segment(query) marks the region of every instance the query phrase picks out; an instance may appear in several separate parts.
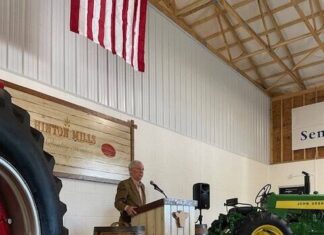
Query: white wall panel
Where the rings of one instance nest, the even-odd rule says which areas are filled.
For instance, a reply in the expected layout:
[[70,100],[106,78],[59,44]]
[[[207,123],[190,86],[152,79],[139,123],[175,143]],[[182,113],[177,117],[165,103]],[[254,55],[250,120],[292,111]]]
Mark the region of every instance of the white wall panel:
[[77,48],[76,39],[76,35],[69,32],[69,27],[70,27],[68,23],[70,18],[70,14],[68,9],[70,9],[70,1],[64,1],[65,5],[63,12],[64,12],[64,19],[65,23],[64,28],[64,61],[64,90],[73,94],[77,93],[76,92],[76,87],[77,67],[76,52]]
[[129,115],[134,115],[134,79],[135,79],[134,75],[134,71],[131,66],[127,65],[126,68],[126,77],[125,75],[126,81],[126,88],[125,92],[126,100],[126,113],[131,114]]
[[88,41],[83,37],[77,37],[76,40],[76,57],[71,57],[71,59],[75,59],[76,61],[76,95],[87,98],[88,94],[87,95],[88,81],[88,52]]
[[148,73],[149,83],[149,115],[148,120],[154,123],[156,123],[157,118],[156,117],[156,82],[157,78],[156,73],[156,43],[160,39],[156,38],[156,30],[160,30],[156,26],[156,16],[153,11],[149,11],[148,14],[148,18],[149,20],[147,21],[148,25],[149,25],[147,35],[148,33],[148,39],[145,43],[149,44],[148,58],[147,65],[150,64],[147,67],[146,73]]
[[134,74],[134,115],[137,117],[143,117],[143,108],[144,84],[144,76],[141,75],[143,74],[135,71]]
[[[55,0],[55,4],[52,4],[52,20],[51,24],[52,30],[52,67],[51,72],[52,70],[52,79],[53,77],[52,85],[57,88],[64,89],[64,72],[65,62],[64,53],[65,49],[64,38],[65,31],[64,29],[67,22],[65,19],[65,11],[68,10],[64,7],[65,5],[65,0]],[[37,25],[36,23],[32,25]]]
[[118,57],[117,58],[117,100],[117,109],[123,112],[126,112],[126,76],[126,66],[122,59]]
[[[31,78],[38,78],[38,42],[39,38],[37,33],[35,33],[35,28],[37,27],[39,20],[39,15],[33,13],[33,9],[37,9],[41,6],[39,6],[39,1],[37,0],[26,0],[26,15],[25,22],[26,22],[24,52],[24,58],[23,63],[24,71],[24,75]],[[63,57],[59,57],[58,59],[62,58]]]
[[9,21],[9,11],[10,7],[9,0],[4,0],[0,1],[0,22],[4,22],[0,24],[0,66],[3,68],[7,68],[7,64],[8,60],[7,61],[8,46],[9,28],[9,24],[7,24]]
[[[40,16],[39,18],[38,27],[33,28],[35,31],[32,33],[37,33],[39,38],[38,43],[38,80],[47,84],[53,85],[53,80],[57,80],[58,77],[52,78],[52,74],[53,64],[52,58],[53,51],[57,49],[53,47],[52,43],[58,39],[53,37],[52,32],[53,34],[52,21],[53,17],[52,12],[52,0],[40,0],[39,3]],[[56,0],[55,0],[54,4],[57,4]],[[57,24],[57,22],[54,23]]]
[[23,60],[24,40],[25,24],[24,26],[25,18],[25,0],[10,0],[9,15],[9,21],[8,23],[9,27],[8,50],[8,55],[7,59],[8,69],[16,72],[21,74],[23,71]]
[[151,94],[156,97],[156,123],[161,126],[163,125],[163,103],[164,99],[163,92],[163,78],[164,80],[163,73],[163,44],[164,44],[162,36],[164,34],[163,29],[163,20],[160,20],[156,18],[155,23],[155,54],[151,56],[155,56],[155,65],[154,67],[156,80],[155,87],[155,92]]
[[146,73],[135,72],[123,60],[84,38],[69,31],[69,17],[70,1],[60,0],[0,0],[0,68],[13,72],[49,85],[75,95],[98,103],[163,127],[234,153],[263,162],[268,162],[269,154],[269,115],[270,106],[269,99],[253,85],[226,65],[155,9],[149,5],[146,39]]
[[87,77],[88,85],[87,90],[88,98],[93,101],[98,102],[98,70],[99,72],[98,65],[98,47],[93,43],[88,43],[88,47],[87,64],[88,72]]
[[[150,112],[149,106],[150,102],[150,77],[149,68],[146,64],[145,70],[147,71],[145,73],[141,75],[142,79],[142,91],[141,89],[142,95],[142,105],[141,110],[142,112],[140,116],[138,117],[140,117],[147,121],[149,120]],[[149,38],[148,34],[145,35],[147,35],[146,39],[145,52],[145,61],[150,61],[149,58],[150,58],[149,55],[150,50],[149,49],[149,42],[148,38]],[[147,23],[146,26],[146,32],[148,31],[149,23]],[[138,92],[140,91],[135,91]]]
[[182,63],[181,59],[183,59],[181,56],[181,51],[182,53],[181,47],[182,43],[181,38],[181,34],[178,34],[177,31],[174,31],[175,37],[174,36],[175,52],[174,54],[175,58],[175,66],[174,71],[175,69],[174,80],[174,86],[175,86],[174,90],[175,98],[174,96],[175,108],[175,130],[179,133],[181,133],[181,63]]
[[107,53],[103,50],[98,50],[98,102],[104,105],[108,106],[108,78],[108,57]]

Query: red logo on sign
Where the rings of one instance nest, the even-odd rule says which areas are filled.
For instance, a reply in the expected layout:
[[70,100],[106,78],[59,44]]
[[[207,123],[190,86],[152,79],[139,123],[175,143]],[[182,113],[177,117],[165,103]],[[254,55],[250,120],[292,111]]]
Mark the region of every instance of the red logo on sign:
[[116,153],[116,151],[114,147],[112,145],[108,144],[102,144],[101,149],[102,153],[108,157],[115,157]]

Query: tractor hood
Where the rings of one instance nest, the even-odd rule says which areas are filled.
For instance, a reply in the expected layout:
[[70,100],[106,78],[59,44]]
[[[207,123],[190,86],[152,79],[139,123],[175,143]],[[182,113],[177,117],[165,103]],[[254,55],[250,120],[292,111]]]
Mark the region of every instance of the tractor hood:
[[272,193],[268,195],[266,200],[263,206],[268,209],[294,209],[319,210],[323,210],[324,208],[324,195],[317,194],[309,195],[299,195],[295,194],[285,195],[277,195],[273,193]]

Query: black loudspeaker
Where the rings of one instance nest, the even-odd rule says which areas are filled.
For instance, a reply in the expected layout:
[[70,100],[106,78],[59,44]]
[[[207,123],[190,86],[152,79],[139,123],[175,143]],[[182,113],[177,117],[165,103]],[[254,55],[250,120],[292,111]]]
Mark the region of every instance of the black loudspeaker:
[[210,193],[209,184],[205,183],[197,183],[193,185],[193,200],[197,200],[198,202],[198,206],[197,204],[196,209],[209,209],[210,207]]

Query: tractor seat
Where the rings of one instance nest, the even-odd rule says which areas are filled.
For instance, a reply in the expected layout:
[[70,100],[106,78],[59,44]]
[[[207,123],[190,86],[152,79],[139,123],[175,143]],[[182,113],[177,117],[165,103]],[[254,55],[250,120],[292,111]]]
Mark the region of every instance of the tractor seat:
[[253,211],[253,207],[249,206],[244,206],[240,207],[235,207],[230,209],[229,212],[230,213],[239,213],[246,216],[247,215],[251,212]]

